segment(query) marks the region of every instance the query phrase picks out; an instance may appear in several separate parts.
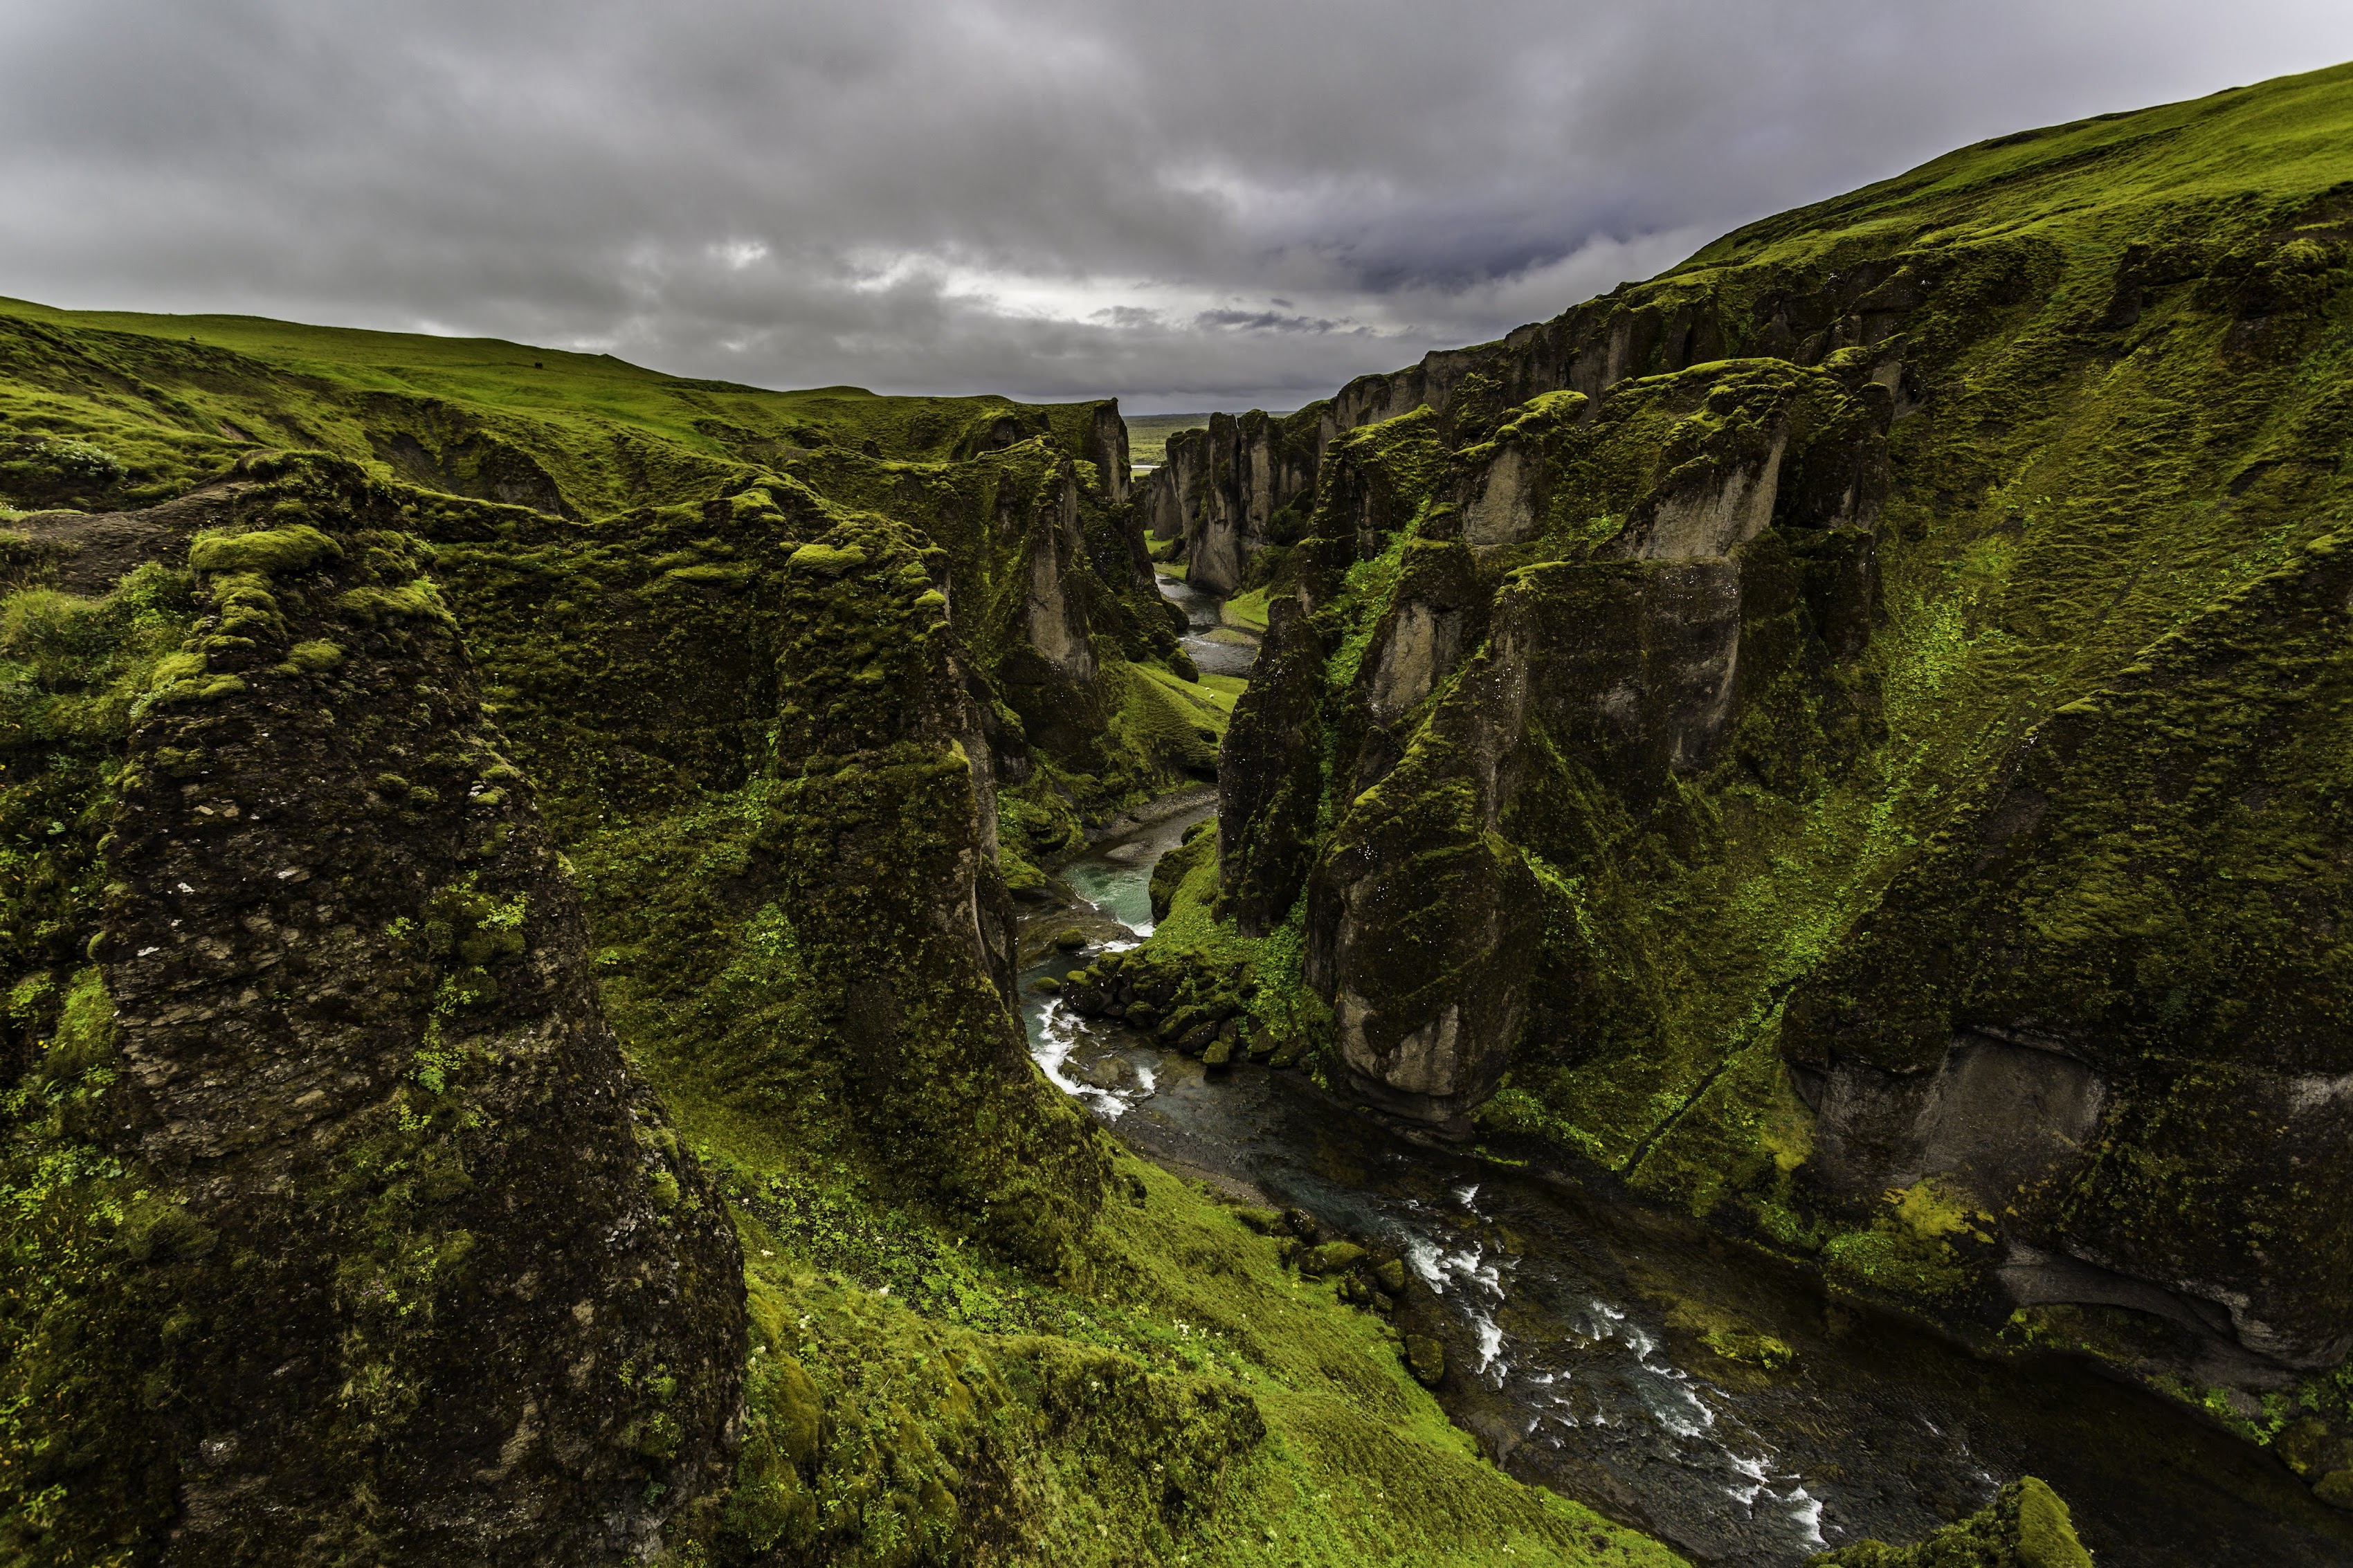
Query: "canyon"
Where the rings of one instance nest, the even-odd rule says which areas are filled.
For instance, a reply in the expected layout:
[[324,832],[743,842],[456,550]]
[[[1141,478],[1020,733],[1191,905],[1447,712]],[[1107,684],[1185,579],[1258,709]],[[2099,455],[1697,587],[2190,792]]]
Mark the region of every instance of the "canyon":
[[[1570,1465],[1531,1479],[1439,1299],[1447,1274],[1401,1243],[1139,1141],[1147,1047],[1198,1096],[1289,1093],[1415,1169],[1553,1184],[1605,1221],[1768,1269],[1820,1333],[1918,1334],[2015,1377],[2108,1379],[2242,1455],[2315,1561],[2353,1561],[2353,1240],[2340,1199],[2353,1175],[2353,68],[2004,138],[1725,237],[1663,275],[1286,414],[1216,414],[1135,479],[1117,405],[760,390],[519,344],[0,303],[0,945],[8,987],[0,1188],[0,1551],[20,1563],[1675,1563],[1694,1551],[1623,1481]],[[2141,1551],[2030,1476],[1986,1472],[1919,1503],[1923,1545],[1775,1537],[1757,1562],[2070,1563]],[[1668,1328],[1724,1397],[1802,1396],[1816,1361],[1739,1300],[1694,1299]],[[1151,844],[1111,908],[1085,893],[1091,844]],[[1101,1032],[1083,1085],[1039,1041],[1047,1015]],[[1558,1220],[1480,1215],[1497,1258]]]

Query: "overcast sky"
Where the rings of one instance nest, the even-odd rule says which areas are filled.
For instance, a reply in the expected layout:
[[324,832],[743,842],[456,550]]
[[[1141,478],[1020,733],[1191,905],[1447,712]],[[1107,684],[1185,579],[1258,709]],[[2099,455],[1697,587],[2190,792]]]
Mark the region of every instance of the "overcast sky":
[[1194,0],[1155,5],[1075,0],[0,0],[0,292],[69,307],[236,312],[606,350],[664,370],[765,384],[1123,398],[1129,412],[1295,405],[1437,347],[1482,340],[1667,266],[1737,223],[1879,178],[1986,135],[2191,96],[2353,58],[2353,6],[2345,0]]

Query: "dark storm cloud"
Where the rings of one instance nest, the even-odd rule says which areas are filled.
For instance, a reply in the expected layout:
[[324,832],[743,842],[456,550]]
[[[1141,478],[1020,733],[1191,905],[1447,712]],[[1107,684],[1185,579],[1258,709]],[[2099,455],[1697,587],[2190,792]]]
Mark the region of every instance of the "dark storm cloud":
[[2192,95],[2353,55],[2353,13],[2340,4],[1877,0],[1654,0],[1401,5],[1369,0],[1199,0],[1179,7],[1058,0],[685,0],[681,3],[274,0],[0,0],[0,290],[60,304],[256,313],[604,348],[664,368],[765,384],[1130,396],[1133,407],[1295,403],[1440,345],[1482,340],[1668,264],[1735,223],[1890,174],[1961,143],[2017,128]]

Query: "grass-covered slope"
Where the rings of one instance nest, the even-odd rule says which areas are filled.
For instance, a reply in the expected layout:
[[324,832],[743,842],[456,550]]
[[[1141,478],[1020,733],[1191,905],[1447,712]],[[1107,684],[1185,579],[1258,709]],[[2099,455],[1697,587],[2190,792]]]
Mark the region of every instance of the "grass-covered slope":
[[[254,318],[60,310],[24,301],[0,300],[0,418],[19,447],[0,473],[0,495],[17,507],[156,500],[216,470],[230,456],[254,445],[331,451],[429,487],[592,518],[642,504],[705,498],[744,466],[778,466],[833,447],[900,460],[942,461],[1044,434],[1074,458],[1109,469],[1114,495],[1125,496],[1124,432],[1103,405],[1022,405],[1002,398],[880,397],[855,386],[783,392],[665,375],[616,359],[504,342],[308,326]],[[83,473],[28,450],[53,436],[96,444],[114,454],[118,473]]]
[[2348,918],[2344,622],[2332,539],[2353,522],[2353,67],[2001,140],[1729,236],[1670,272],[1486,345],[1348,387],[1331,403],[1312,516],[1254,570],[1292,600],[1230,733],[1216,905],[1176,909],[1156,946],[1247,959],[1261,1025],[1320,1041],[1324,1072],[1396,1110],[1536,1138],[1820,1268],[1837,1284],[2114,1359],[2266,1436],[2306,1418],[2340,1434],[2347,1223],[2322,1198],[2352,1139],[2329,1085],[2353,1068],[2338,942]]

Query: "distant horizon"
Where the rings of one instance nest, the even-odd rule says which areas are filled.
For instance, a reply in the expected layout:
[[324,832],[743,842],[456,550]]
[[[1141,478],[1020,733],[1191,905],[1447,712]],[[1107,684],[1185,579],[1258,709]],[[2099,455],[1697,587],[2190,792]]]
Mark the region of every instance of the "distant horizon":
[[797,385],[766,385],[733,378],[714,378],[678,373],[607,352],[592,353],[495,335],[351,325],[346,323],[310,321],[242,311],[150,311],[113,306],[65,307],[16,294],[0,294],[0,304],[24,305],[62,315],[143,317],[160,321],[201,321],[206,320],[250,321],[322,331],[362,332],[384,336],[425,338],[444,342],[497,343],[529,353],[609,360],[656,375],[688,381],[732,380],[754,391],[807,395],[838,389],[882,397],[1002,397],[1027,404],[1076,404],[1117,399],[1123,418],[1208,417],[1216,413],[1240,414],[1255,409],[1285,418],[1306,404],[1277,408],[1258,402],[1232,407],[1130,408],[1127,394],[1111,393],[1049,399],[1022,399],[997,390],[960,391],[882,389],[839,382]]
[[1440,15],[1316,0],[1275,9],[1210,0],[1174,29],[1154,12],[1019,0],[985,8],[816,0],[786,12],[735,0],[654,14],[611,0],[582,0],[558,29],[522,0],[431,1],[386,18],[280,0],[92,1],[0,14],[0,290],[71,308],[231,315],[520,342],[742,384],[1067,402],[1115,395],[1136,414],[1303,405],[1361,376],[1485,341],[1669,268],[1740,224],[1830,197],[1998,135],[2188,99],[2353,57],[2353,8],[2310,0],[2256,0],[2227,10],[2175,0],[1891,7],[1873,0],[1679,0],[1647,7],[1488,0]]

